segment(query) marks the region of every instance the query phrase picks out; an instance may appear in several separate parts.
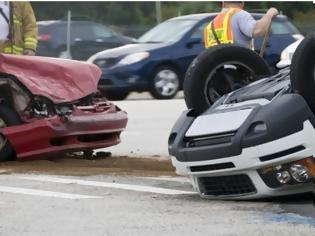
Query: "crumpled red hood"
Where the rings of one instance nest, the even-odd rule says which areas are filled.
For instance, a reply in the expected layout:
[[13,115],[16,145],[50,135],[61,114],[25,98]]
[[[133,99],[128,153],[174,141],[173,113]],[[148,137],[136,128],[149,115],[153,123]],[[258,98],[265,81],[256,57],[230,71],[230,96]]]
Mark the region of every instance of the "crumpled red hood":
[[35,95],[41,95],[49,98],[56,103],[71,102],[86,96],[96,91],[99,79],[102,71],[95,65],[72,60],[33,56],[21,56],[4,54],[0,54],[0,72],[14,75],[18,80],[22,83]]

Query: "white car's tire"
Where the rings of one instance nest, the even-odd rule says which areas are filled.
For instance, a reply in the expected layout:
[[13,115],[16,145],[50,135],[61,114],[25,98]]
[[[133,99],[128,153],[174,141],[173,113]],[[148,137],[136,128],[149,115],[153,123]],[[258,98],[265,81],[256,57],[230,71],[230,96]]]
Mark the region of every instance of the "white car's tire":
[[190,65],[186,74],[184,82],[184,94],[187,107],[194,110],[196,114],[200,114],[208,108],[221,96],[232,91],[248,84],[263,76],[267,76],[271,74],[268,64],[255,52],[249,49],[237,46],[229,45],[219,45],[210,48],[201,53]]
[[305,37],[305,38],[300,44],[297,48],[293,56],[291,65],[290,78],[293,91],[303,96],[306,101],[314,114],[315,112],[315,33],[312,33]]

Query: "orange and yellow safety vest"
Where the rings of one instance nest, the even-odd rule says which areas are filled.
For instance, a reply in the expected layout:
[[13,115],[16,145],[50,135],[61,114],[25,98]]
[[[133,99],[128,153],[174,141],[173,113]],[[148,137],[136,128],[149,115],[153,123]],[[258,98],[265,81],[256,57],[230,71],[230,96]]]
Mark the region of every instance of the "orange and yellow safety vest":
[[234,42],[233,35],[232,27],[231,26],[231,22],[232,16],[241,10],[240,8],[229,8],[228,10],[221,13],[216,16],[204,29],[204,39],[205,47],[207,48],[220,44],[230,44]]

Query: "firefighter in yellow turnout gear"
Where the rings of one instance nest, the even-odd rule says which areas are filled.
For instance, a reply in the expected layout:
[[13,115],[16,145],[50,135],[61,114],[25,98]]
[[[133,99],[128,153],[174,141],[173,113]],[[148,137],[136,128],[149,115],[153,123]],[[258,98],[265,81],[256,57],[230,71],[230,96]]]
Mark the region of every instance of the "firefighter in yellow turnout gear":
[[278,10],[274,8],[270,8],[264,16],[260,19],[256,21],[249,13],[243,10],[244,2],[223,2],[223,7],[222,12],[217,15],[204,29],[204,39],[205,47],[208,48],[220,44],[235,44],[239,46],[247,47],[251,47],[251,42],[253,38],[265,35],[272,20],[272,18],[278,15]]
[[14,1],[0,1],[0,52],[4,53],[22,55],[35,55],[36,50],[37,46],[37,39],[38,31],[36,23],[36,19],[32,8],[29,2],[23,1],[16,2]]

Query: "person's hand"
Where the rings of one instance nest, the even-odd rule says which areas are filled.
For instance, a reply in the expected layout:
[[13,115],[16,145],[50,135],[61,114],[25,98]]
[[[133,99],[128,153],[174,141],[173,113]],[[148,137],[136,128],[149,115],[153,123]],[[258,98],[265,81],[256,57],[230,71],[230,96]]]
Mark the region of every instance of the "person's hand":
[[278,15],[279,13],[279,11],[275,8],[271,7],[273,8],[268,9],[267,14],[268,14],[272,17],[274,17]]
[[35,55],[35,51],[29,49],[25,49],[23,53],[23,55],[34,56]]

